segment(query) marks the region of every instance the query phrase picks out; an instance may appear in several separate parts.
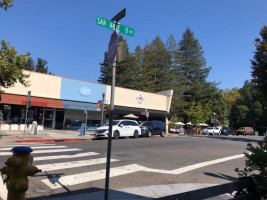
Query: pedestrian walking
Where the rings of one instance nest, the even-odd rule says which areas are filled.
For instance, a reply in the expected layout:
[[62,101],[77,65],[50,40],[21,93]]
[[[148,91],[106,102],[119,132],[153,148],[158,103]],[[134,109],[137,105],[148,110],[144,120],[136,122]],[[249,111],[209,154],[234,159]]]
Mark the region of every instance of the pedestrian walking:
[[184,136],[185,135],[185,131],[182,125],[179,130],[179,135],[183,135]]

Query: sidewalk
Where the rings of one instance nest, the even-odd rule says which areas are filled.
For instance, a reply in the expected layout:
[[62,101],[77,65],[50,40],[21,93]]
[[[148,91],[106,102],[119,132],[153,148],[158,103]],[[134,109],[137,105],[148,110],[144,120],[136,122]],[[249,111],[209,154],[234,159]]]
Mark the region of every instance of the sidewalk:
[[[25,135],[25,139],[23,136],[24,136],[24,131],[0,131],[0,144],[13,143],[18,142],[16,143],[29,142],[52,142],[73,141],[83,141],[92,140],[94,137],[94,131],[86,131],[86,132],[85,136],[79,136],[79,131],[77,130],[39,130],[37,135],[29,135],[29,131],[26,131]],[[179,134],[175,133],[168,133],[167,132],[166,137],[185,137],[183,136],[179,136]],[[159,137],[161,136],[154,135],[151,137]]]

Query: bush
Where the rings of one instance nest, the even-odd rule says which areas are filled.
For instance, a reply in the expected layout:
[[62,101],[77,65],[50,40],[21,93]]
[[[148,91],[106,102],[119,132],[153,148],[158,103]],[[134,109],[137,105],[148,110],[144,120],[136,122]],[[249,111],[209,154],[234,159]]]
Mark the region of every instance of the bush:
[[254,146],[250,143],[248,143],[246,147],[247,151],[245,154],[246,161],[245,162],[245,168],[242,170],[235,168],[235,172],[237,172],[239,177],[239,178],[246,177],[251,177],[253,180],[260,199],[267,199],[267,137],[265,137],[261,142],[260,140],[256,146]]

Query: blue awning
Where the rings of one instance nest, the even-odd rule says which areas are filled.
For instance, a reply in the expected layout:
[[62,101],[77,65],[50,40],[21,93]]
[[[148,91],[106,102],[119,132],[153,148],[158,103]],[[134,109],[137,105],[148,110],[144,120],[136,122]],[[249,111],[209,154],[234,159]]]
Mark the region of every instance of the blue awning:
[[64,106],[64,109],[79,110],[97,111],[101,111],[102,110],[97,108],[97,103],[91,103],[83,102],[79,102],[71,101],[61,100]]

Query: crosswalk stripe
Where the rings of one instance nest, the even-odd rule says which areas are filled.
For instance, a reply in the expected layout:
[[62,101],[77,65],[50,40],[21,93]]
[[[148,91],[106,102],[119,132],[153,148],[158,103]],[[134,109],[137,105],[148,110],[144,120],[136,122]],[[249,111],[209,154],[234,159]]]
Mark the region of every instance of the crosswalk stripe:
[[31,143],[30,145],[22,144],[15,144],[1,145],[0,148],[10,147],[23,146],[31,146],[29,147],[34,146],[55,146],[55,144],[51,144],[39,143]]
[[[133,164],[120,167],[112,168],[110,170],[110,177],[114,177],[131,173],[142,171],[158,173],[174,175],[176,175],[191,171],[200,168],[211,165],[244,157],[244,154],[238,154],[240,155],[231,156],[213,160],[199,163],[176,169],[172,170],[167,170],[155,169],[142,166],[137,164]],[[79,184],[93,181],[100,180],[105,178],[105,170],[99,170],[97,171],[89,172],[71,175],[60,177],[62,176],[59,176],[52,178],[40,180],[52,189],[56,189],[62,187],[62,186],[66,186],[66,187]]]
[[[67,175],[69,176],[51,178],[47,179],[43,179],[42,182],[44,183],[52,189],[62,188],[62,185],[67,187],[70,186],[88,182],[104,179],[106,174],[105,175],[105,170],[99,170],[97,171],[89,172],[72,175]],[[131,173],[136,172],[141,170],[139,168],[143,169],[143,167],[135,164],[131,164],[131,165],[122,166],[122,167],[111,168],[110,171],[110,177],[114,177]]]
[[64,155],[48,156],[34,157],[34,161],[50,160],[61,159],[66,159],[73,158],[84,157],[88,156],[99,155],[99,153],[91,152],[88,152],[84,153],[80,153],[73,155]]
[[[106,158],[99,158],[97,159],[83,160],[68,162],[60,163],[46,164],[42,165],[38,165],[36,166],[37,168],[42,170],[43,171],[52,171],[62,169],[66,169],[80,167],[93,165],[106,163]],[[111,162],[120,161],[116,159],[115,159],[111,159]]]
[[[58,150],[60,149],[52,150],[44,150],[34,151],[30,154],[36,154],[47,153],[51,153],[58,152],[56,153],[65,152],[76,151],[80,151],[81,149],[74,148],[72,149],[62,149]],[[12,155],[12,152],[0,152],[0,156],[8,156]]]
[[[34,146],[30,148],[35,149],[51,149],[64,148],[68,146],[66,146]],[[0,148],[0,151],[6,150],[10,150],[13,148]]]

